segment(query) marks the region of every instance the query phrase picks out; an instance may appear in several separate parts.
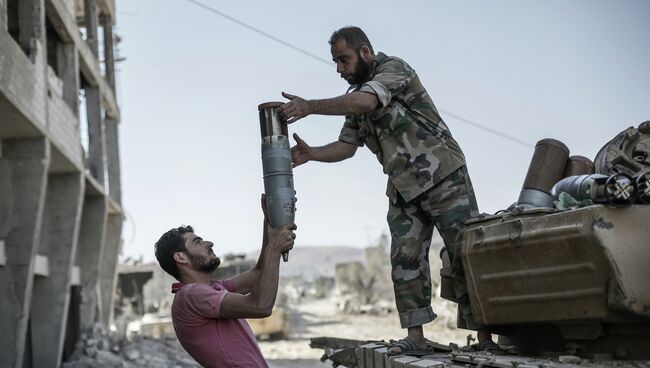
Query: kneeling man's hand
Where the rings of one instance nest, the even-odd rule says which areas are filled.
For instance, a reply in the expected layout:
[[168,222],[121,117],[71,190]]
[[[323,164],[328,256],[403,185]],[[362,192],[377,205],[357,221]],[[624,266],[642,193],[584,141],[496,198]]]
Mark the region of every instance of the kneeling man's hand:
[[266,224],[268,236],[268,246],[275,251],[282,253],[288,251],[293,248],[294,242],[296,236],[294,232],[298,227],[293,223],[287,224],[276,228],[272,228],[268,222]]

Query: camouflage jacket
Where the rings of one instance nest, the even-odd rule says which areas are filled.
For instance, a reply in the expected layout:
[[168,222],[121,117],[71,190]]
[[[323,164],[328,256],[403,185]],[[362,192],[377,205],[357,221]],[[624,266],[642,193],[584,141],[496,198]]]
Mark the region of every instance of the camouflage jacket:
[[380,104],[376,109],[367,113],[351,116],[347,116],[339,137],[340,141],[361,146],[366,145],[377,157],[389,179],[386,194],[395,203],[398,191],[407,202],[436,185],[447,176],[465,164],[465,158],[458,144],[452,137],[448,128],[438,113],[436,107],[413,69],[404,61],[396,57],[388,56],[380,52],[376,56],[372,79],[360,85],[352,86],[349,91],[360,91],[374,94],[378,97]]

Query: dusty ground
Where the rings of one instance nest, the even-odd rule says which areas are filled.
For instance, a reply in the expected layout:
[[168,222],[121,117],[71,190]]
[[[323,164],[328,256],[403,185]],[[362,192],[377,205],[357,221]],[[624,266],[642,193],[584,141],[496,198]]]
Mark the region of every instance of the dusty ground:
[[[319,349],[310,349],[309,344],[309,338],[323,336],[346,338],[362,340],[385,340],[401,338],[405,336],[405,332],[399,327],[398,317],[395,313],[382,316],[364,315],[343,315],[337,311],[335,301],[331,299],[322,299],[302,303],[295,306],[290,316],[292,328],[289,340],[273,341],[261,341],[259,345],[271,368],[311,367],[331,367],[331,363],[320,363],[319,359],[323,352]],[[425,327],[426,334],[429,339],[446,344],[452,341],[463,346],[466,342],[466,336],[470,332],[449,327],[455,325],[455,305],[438,299],[434,304],[434,309],[439,316],[437,320]]]
[[[308,301],[292,306],[289,313],[292,328],[288,339],[276,341],[260,341],[259,345],[271,368],[304,368],[331,367],[331,363],[321,363],[319,359],[324,351],[309,348],[309,338],[322,336],[337,337],[364,340],[385,340],[403,337],[404,333],[399,327],[397,314],[390,314],[381,316],[365,315],[347,315],[339,313],[334,298]],[[139,338],[118,348],[100,339],[96,343],[88,344],[77,352],[70,361],[64,363],[63,368],[110,367],[134,368],[139,367],[159,367],[182,368],[198,367],[194,360],[184,351],[175,337],[157,338]],[[434,309],[440,317],[426,328],[428,338],[442,343],[455,342],[464,346],[467,331],[456,330],[449,327],[455,324],[455,305],[440,300],[435,302]]]
[[[403,337],[404,332],[399,328],[397,314],[390,314],[381,316],[365,315],[347,315],[338,313],[334,299],[309,300],[293,307],[288,315],[293,327],[287,340],[273,341],[260,341],[259,345],[271,368],[318,368],[331,367],[331,362],[321,363],[319,359],[323,350],[309,348],[309,338],[322,336],[337,337],[364,340],[385,340]],[[91,344],[87,344],[70,361],[63,364],[63,368],[119,367],[126,368],[145,367],[195,368],[199,366],[183,349],[174,336],[158,339],[140,338],[119,347],[113,346],[100,338]],[[453,342],[459,345],[465,345],[468,331],[455,329],[455,305],[442,300],[434,300],[434,310],[439,316],[437,320],[425,327],[426,334],[429,339],[445,344]],[[602,361],[597,363],[582,361],[579,365],[567,364],[563,367],[608,368],[650,368],[650,361],[634,362],[612,361]]]

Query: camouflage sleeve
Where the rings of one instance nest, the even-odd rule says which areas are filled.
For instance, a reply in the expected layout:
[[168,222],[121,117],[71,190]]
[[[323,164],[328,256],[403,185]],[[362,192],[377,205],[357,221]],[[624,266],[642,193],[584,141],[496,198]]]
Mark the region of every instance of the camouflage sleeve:
[[359,135],[359,125],[357,119],[353,116],[346,116],[346,119],[339,136],[339,141],[346,143],[352,144],[358,146],[363,146],[363,142]]
[[388,105],[393,96],[397,95],[404,91],[409,86],[416,75],[414,70],[404,62],[398,59],[391,58],[380,64],[374,78],[362,85],[359,91],[375,94],[378,98],[383,107]]

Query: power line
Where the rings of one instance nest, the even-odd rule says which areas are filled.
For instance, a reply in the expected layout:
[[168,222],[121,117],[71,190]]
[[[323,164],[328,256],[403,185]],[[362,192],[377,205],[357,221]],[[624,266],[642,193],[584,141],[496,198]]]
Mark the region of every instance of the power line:
[[457,115],[447,111],[439,109],[439,111],[455,119],[475,127],[485,131],[489,132],[507,140],[514,142],[529,148],[534,147],[532,144],[501,132],[470,120]]
[[186,0],[192,3],[207,10],[224,18],[240,25],[248,29],[283,45],[301,53],[316,60],[324,63],[332,67],[333,63],[334,62],[320,57],[312,53],[292,44],[274,36],[268,33],[246,23],[228,15],[213,8],[198,1],[194,0]]
[[[246,28],[265,37],[283,45],[329,66],[333,65],[332,61],[320,57],[306,50],[281,39],[231,16],[224,13],[197,0],[186,0],[212,13],[220,16],[228,20]],[[505,139],[524,146],[527,147],[534,147],[532,144],[511,136],[468,119],[444,110],[438,110],[441,112],[457,120],[493,134]]]

